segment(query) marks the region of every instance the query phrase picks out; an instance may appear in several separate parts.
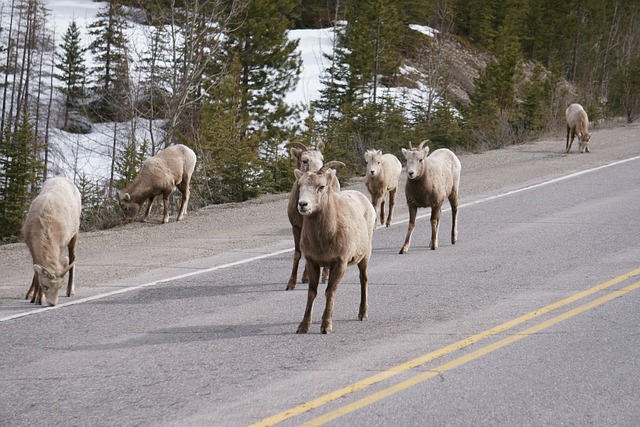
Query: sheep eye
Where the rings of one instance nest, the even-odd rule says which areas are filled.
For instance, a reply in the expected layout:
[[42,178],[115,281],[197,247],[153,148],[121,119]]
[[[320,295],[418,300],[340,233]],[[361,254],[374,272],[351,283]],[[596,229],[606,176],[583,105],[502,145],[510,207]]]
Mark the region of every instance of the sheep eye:
[[324,191],[325,187],[326,186],[319,186],[318,188],[318,192],[320,192]]

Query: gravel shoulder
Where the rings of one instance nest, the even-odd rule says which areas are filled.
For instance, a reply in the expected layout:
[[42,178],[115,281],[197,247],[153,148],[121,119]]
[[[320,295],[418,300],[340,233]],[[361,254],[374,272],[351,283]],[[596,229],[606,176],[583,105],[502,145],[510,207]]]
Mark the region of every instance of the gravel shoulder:
[[[79,240],[76,282],[76,294],[71,300],[78,299],[175,275],[277,250],[294,249],[286,211],[288,194],[266,196],[242,203],[211,206],[187,214],[184,221],[176,224],[174,215],[168,224],[162,224],[160,215],[152,217],[149,223],[134,223],[104,231],[81,233]],[[460,201],[464,203],[507,190],[519,188],[554,177],[595,167],[631,157],[640,156],[640,123],[606,128],[594,128],[590,144],[591,154],[578,154],[576,140],[572,153],[564,154],[564,134],[538,140],[534,142],[476,154],[463,153],[459,155],[462,165]],[[0,317],[35,309],[24,297],[30,285],[32,274],[31,258],[24,242],[0,246]],[[408,218],[403,187],[398,193],[394,220]],[[368,195],[361,179],[355,179],[347,188],[359,190]],[[282,279],[283,290],[289,273],[287,270]],[[62,303],[70,300],[62,297]]]

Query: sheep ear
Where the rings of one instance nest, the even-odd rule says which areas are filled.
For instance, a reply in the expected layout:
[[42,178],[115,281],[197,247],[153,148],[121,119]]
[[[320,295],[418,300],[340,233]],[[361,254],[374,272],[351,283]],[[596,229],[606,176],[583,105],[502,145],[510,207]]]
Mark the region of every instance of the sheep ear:
[[324,151],[325,145],[324,141],[319,141],[316,145],[315,149],[321,152],[322,152],[323,149]]
[[299,159],[303,151],[304,150],[302,150],[298,148],[291,148],[290,152],[292,156]]
[[422,147],[422,151],[424,151],[425,156],[427,156],[430,150],[430,149],[428,145],[426,146],[423,148]]
[[377,150],[377,154],[380,155],[382,155],[382,150]]
[[129,202],[131,201],[131,197],[129,193],[124,193],[123,197],[122,198],[125,202]]
[[294,172],[294,174],[296,178],[296,180],[301,178],[300,177],[304,174],[301,170],[295,169]]
[[406,159],[407,155],[408,150],[404,148],[401,149],[401,150],[404,157],[405,157]]
[[49,278],[53,278],[54,276],[49,269],[46,268],[38,264],[34,264],[34,271],[39,275],[44,276]]

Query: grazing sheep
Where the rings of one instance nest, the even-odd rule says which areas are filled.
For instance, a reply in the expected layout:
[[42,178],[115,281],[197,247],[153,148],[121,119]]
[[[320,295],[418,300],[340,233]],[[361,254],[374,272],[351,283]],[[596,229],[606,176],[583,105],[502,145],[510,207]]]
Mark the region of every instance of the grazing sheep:
[[[291,274],[285,290],[291,290],[296,287],[298,267],[302,254],[300,250],[300,237],[303,220],[303,216],[299,213],[297,208],[299,193],[299,187],[295,181],[290,194],[287,210],[288,216],[292,229],[294,240],[294,253],[293,264]],[[303,144],[298,142],[293,142],[285,145],[286,148],[290,148],[290,152],[292,156],[296,161],[295,168],[305,172],[317,172],[323,165],[324,159],[321,151],[324,147],[324,143],[320,142],[314,147],[307,147]],[[308,282],[308,273],[305,265],[305,269],[302,276],[302,283]],[[323,269],[323,284],[328,276],[328,270]],[[336,180],[337,185],[339,191],[339,182]]]
[[[46,180],[39,195],[32,201],[22,230],[24,238],[32,257],[34,272],[31,286],[25,298],[32,298],[31,303],[42,304],[43,293],[49,305],[54,306],[58,303],[58,294],[63,285],[64,276],[69,272],[67,288],[67,296],[74,294],[74,280],[77,240],[79,229],[81,210],[81,194],[70,179],[58,177]],[[68,257],[62,255],[66,246],[68,250]]]
[[148,205],[145,213],[141,221],[146,223],[154,198],[162,193],[164,206],[163,223],[167,223],[169,219],[168,208],[168,199],[176,186],[182,194],[182,201],[176,221],[181,221],[184,217],[188,204],[190,192],[189,186],[192,174],[197,160],[196,155],[191,149],[184,145],[180,144],[163,149],[154,156],[145,160],[139,175],[125,190],[118,192],[118,201],[125,215],[130,221],[134,220],[145,200],[148,200]]
[[569,106],[566,110],[567,136],[566,147],[566,153],[569,153],[576,134],[579,140],[579,152],[581,153],[585,152],[590,153],[588,145],[591,135],[588,131],[589,129],[589,120],[586,112],[580,104],[574,103]]
[[300,246],[306,260],[309,271],[309,286],[305,313],[296,333],[307,333],[310,328],[313,303],[317,293],[321,266],[328,267],[330,271],[326,292],[326,306],[322,317],[321,332],[325,334],[332,332],[332,315],[334,299],[338,284],[346,271],[347,266],[357,264],[360,272],[361,297],[358,318],[363,321],[367,316],[368,265],[372,249],[372,237],[376,222],[375,210],[365,195],[357,191],[336,191],[336,170],[329,169],[327,163],[317,172],[309,172],[295,171],[299,188],[298,211],[305,217],[302,227]]
[[389,203],[388,214],[386,218],[386,227],[391,226],[392,218],[399,178],[402,170],[402,164],[395,155],[387,153],[383,155],[382,150],[367,150],[364,155],[367,166],[366,171],[365,184],[371,196],[373,205],[375,209],[379,214],[381,226],[385,224],[385,219],[384,208],[386,195],[389,194]]
[[457,221],[458,195],[461,166],[460,161],[454,153],[447,149],[437,149],[428,157],[429,147],[422,147],[428,141],[424,140],[418,148],[402,149],[403,154],[407,162],[407,179],[405,191],[409,212],[409,224],[404,244],[400,250],[400,254],[407,253],[410,246],[411,235],[415,227],[417,208],[422,207],[431,207],[431,228],[432,232],[430,246],[433,251],[438,247],[438,230],[442,204],[447,197],[452,209],[452,222],[451,241],[454,245],[457,240]]

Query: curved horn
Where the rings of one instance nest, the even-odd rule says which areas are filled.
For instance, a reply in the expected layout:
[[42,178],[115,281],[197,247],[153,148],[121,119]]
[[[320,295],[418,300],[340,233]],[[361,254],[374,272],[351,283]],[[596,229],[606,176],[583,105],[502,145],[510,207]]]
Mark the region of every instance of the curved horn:
[[319,174],[325,172],[328,168],[342,167],[346,168],[346,166],[343,162],[339,161],[330,161],[323,164],[323,165],[317,173]]
[[286,148],[288,149],[293,148],[300,148],[306,151],[311,150],[303,144],[299,142],[295,141],[297,142],[291,142],[286,144],[285,147]]
[[426,140],[423,140],[420,144],[418,148],[418,150],[421,150],[423,148],[424,144],[430,142],[428,139],[424,139]]

